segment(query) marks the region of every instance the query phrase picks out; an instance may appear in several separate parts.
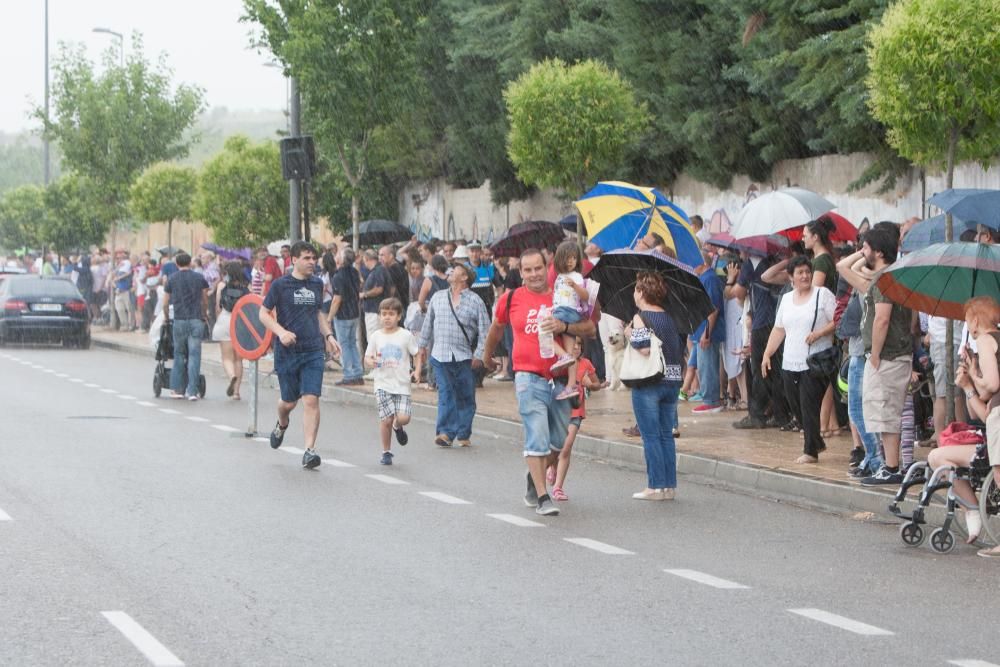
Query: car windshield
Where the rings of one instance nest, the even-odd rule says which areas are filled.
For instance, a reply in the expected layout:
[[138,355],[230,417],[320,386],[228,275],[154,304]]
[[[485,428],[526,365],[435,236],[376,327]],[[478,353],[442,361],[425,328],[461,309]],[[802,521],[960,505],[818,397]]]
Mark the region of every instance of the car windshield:
[[46,297],[81,298],[78,290],[70,281],[62,279],[20,278],[10,277],[6,282],[10,283],[8,289],[9,296],[27,298]]

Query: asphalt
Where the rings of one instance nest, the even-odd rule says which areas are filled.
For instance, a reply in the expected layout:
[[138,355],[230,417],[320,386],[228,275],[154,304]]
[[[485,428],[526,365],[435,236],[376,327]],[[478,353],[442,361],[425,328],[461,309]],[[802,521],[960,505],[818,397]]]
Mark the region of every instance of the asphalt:
[[[561,517],[538,517],[521,502],[524,468],[517,439],[480,428],[470,449],[442,450],[431,444],[433,424],[419,415],[393,467],[379,466],[374,404],[335,395],[325,400],[318,448],[325,461],[315,472],[301,469],[299,414],[278,451],[243,435],[248,405],[221,398],[222,380],[209,376],[209,399],[195,403],[150,398],[151,361],[109,350],[0,349],[0,404],[6,412],[0,448],[0,540],[0,578],[3,582],[0,665],[171,664],[170,656],[188,665],[411,664],[816,664],[989,664],[1000,656],[1000,640],[980,625],[997,612],[996,566],[964,545],[948,556],[902,546],[892,525],[801,508],[681,478],[676,502],[645,503],[629,498],[645,481],[640,471],[582,455],[574,460]],[[145,629],[150,638],[120,632],[101,612],[123,612]],[[265,416],[276,396],[267,388],[261,394]]]

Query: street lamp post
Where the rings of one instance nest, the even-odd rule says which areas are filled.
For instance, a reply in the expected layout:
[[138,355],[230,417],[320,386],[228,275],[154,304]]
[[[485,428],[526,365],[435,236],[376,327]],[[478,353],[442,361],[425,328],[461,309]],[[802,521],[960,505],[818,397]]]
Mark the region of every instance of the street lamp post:
[[[45,84],[44,95],[44,105],[45,123],[48,124],[49,116],[49,23],[48,0],[45,0],[44,11],[45,16],[44,21],[45,34],[44,39],[44,66],[45,70],[44,77]],[[48,187],[50,180],[50,146],[46,131],[43,141],[44,163],[44,184]]]
[[124,38],[123,34],[103,27],[95,27],[91,32],[106,34],[110,35],[118,40],[120,57],[120,66],[124,69]]

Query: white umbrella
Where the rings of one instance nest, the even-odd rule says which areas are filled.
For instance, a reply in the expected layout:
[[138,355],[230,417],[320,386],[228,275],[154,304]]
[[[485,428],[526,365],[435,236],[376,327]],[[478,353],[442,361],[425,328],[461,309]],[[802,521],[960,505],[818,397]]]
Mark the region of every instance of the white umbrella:
[[785,188],[759,196],[746,204],[741,210],[730,232],[736,240],[753,236],[768,235],[803,225],[835,208],[834,204],[814,192],[800,188]]
[[286,245],[290,245],[290,240],[285,239],[272,242],[267,245],[267,250],[269,255],[276,257],[280,256],[280,251],[282,246]]

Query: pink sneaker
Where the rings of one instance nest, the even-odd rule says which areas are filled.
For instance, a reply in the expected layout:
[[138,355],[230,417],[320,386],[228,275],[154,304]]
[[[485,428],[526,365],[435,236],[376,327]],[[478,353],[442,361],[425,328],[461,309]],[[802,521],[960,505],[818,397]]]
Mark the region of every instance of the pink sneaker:
[[579,390],[575,387],[566,387],[560,392],[555,396],[556,400],[565,400],[573,398],[579,396]]
[[554,484],[556,477],[556,470],[555,466],[548,466],[546,473],[546,480],[549,485]]
[[568,501],[568,497],[565,493],[562,488],[558,487],[554,487],[551,492],[550,496],[553,500],[558,501]]
[[550,368],[551,371],[556,371],[571,365],[575,362],[575,358],[568,354],[564,354],[557,359]]
[[716,405],[703,404],[692,409],[692,414],[713,414],[721,412],[724,408],[721,404]]

